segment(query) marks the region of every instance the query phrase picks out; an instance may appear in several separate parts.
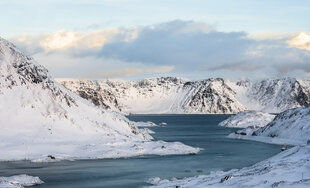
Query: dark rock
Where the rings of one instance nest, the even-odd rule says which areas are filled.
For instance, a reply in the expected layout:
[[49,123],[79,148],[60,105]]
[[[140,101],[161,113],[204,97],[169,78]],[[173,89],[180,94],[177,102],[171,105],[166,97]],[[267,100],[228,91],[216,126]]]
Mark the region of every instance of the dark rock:
[[54,157],[55,156],[49,155],[47,157],[53,160],[57,159]]
[[220,180],[220,183],[224,183],[223,182],[228,180],[229,179],[233,177],[232,175],[228,175],[226,176]]

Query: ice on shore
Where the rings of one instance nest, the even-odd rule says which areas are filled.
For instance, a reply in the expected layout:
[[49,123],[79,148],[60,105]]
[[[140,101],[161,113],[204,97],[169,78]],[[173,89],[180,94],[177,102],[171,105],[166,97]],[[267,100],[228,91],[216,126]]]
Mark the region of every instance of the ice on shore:
[[138,127],[151,127],[158,126],[158,125],[150,121],[145,122],[139,121],[140,122],[135,122],[135,125]]
[[0,188],[21,188],[25,186],[31,186],[40,184],[44,183],[39,177],[35,177],[24,174],[20,175],[17,175],[9,177],[0,177]]

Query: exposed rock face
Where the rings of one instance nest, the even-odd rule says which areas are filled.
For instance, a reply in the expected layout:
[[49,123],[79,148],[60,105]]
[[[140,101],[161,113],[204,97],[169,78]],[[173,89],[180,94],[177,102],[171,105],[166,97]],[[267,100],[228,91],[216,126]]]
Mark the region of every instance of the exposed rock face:
[[283,79],[265,80],[253,84],[252,87],[249,87],[248,94],[248,98],[252,101],[258,103],[264,111],[277,112],[281,112],[285,110],[293,108],[306,106],[310,104],[310,82],[306,81],[298,80],[294,78],[285,78]]
[[220,78],[210,79],[198,82],[188,82],[184,84],[184,90],[195,90],[187,93],[193,93],[191,97],[184,101],[183,108],[185,112],[190,113],[200,113],[223,114],[228,114],[235,113],[241,111],[245,109],[242,104],[239,103],[235,97],[236,93],[226,84],[224,80]]
[[97,81],[73,81],[67,80],[69,81],[62,81],[62,84],[67,88],[71,90],[83,98],[86,99],[94,104],[99,107],[106,109],[111,109],[117,111],[121,111],[120,106],[119,108],[118,102],[113,93],[107,89],[103,88],[101,88]]

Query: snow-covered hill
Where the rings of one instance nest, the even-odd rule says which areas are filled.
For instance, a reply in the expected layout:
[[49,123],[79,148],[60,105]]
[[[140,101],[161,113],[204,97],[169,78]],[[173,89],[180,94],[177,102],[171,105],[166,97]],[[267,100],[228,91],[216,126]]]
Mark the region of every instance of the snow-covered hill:
[[190,113],[223,114],[231,114],[240,112],[246,110],[254,110],[271,113],[278,113],[288,109],[305,106],[310,104],[310,81],[304,81],[293,78],[288,78],[258,81],[252,82],[247,80],[235,82],[219,78],[215,78],[199,81],[190,81],[181,78],[167,77],[146,79],[139,81],[105,80],[95,81],[71,79],[58,79],[59,82],[82,97],[101,107],[117,110],[127,113]]
[[306,144],[309,139],[310,142],[310,107],[305,107],[307,108],[299,108],[288,110],[276,116],[276,118],[266,126],[260,129],[259,129],[252,134],[252,136],[259,136],[275,138],[289,140],[294,140],[299,141],[302,143]]
[[186,146],[180,143],[168,143],[161,141],[151,141],[151,136],[145,133],[141,133],[134,123],[118,113],[97,107],[65,88],[50,77],[47,70],[35,62],[33,58],[25,55],[12,44],[5,40],[0,38],[0,125],[1,129],[0,134],[0,160],[15,160],[28,159],[32,160],[89,158],[100,158],[123,157],[148,154],[160,154],[158,155],[196,153],[199,149]]
[[249,128],[253,129],[263,127],[265,126],[274,119],[276,115],[255,111],[245,111],[243,112],[239,112],[238,114],[234,115],[223,121],[219,123],[220,126],[238,128]]
[[310,140],[310,107],[291,109],[277,115],[275,119],[262,128],[256,129],[249,128],[232,133],[229,137],[233,138],[253,140],[265,142],[270,143],[280,144],[295,145],[302,145],[307,144],[308,140]]

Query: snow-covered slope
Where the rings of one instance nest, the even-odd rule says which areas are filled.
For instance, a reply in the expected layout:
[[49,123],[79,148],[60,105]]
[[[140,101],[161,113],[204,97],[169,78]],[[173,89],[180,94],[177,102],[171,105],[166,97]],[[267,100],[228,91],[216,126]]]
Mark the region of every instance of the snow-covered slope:
[[[115,105],[111,108],[120,109],[126,113],[205,113],[230,114],[245,110],[242,104],[237,101],[235,97],[236,93],[227,85],[223,79],[211,79],[193,82],[178,78],[168,77],[156,78],[146,79],[138,82],[130,81],[108,80],[98,81],[58,79],[59,82],[69,89],[79,94],[81,90],[86,91],[91,90],[108,91],[103,93],[101,98],[106,99],[106,93],[111,93],[115,97],[117,102],[110,103],[110,100],[105,100],[110,104]],[[89,96],[85,97],[81,95],[83,97],[91,101],[98,96]]]
[[[267,124],[259,128],[251,127],[231,133],[228,137],[237,139],[241,139],[254,140],[269,143],[277,144],[296,145],[303,145],[307,143],[310,138],[310,107],[300,107],[302,108],[291,109],[277,115],[273,120],[266,124],[267,119],[263,119],[261,122],[262,125]],[[245,122],[249,120],[245,119],[241,119],[239,120]]]
[[253,110],[271,113],[278,113],[288,109],[305,106],[310,104],[310,81],[304,81],[293,78],[288,78],[258,81],[252,82],[248,80],[244,81],[234,82],[217,78],[213,78],[201,81],[188,81],[182,78],[166,77],[154,78],[137,81],[105,80],[95,81],[71,79],[58,79],[59,82],[69,89],[97,105],[101,107],[114,109],[115,110],[120,110],[125,113],[195,113],[218,114],[231,114],[240,112],[246,110]]
[[209,175],[204,175],[193,177],[177,180],[178,179],[170,180],[162,180],[158,178],[153,178],[148,182],[152,184],[157,188],[176,188],[177,186],[183,188],[238,188],[271,188],[275,187],[288,188],[303,188],[310,187],[310,146],[301,147],[297,146],[281,153],[271,158],[249,167],[243,168],[239,170],[231,170],[227,172],[214,172]]
[[276,116],[276,118],[266,126],[253,132],[251,136],[256,137],[265,137],[269,138],[273,142],[278,142],[281,144],[306,144],[310,138],[310,106],[305,108],[299,108],[288,110]]
[[238,114],[234,115],[233,115],[227,119],[219,123],[220,126],[230,127],[237,128],[253,128],[253,129],[266,126],[266,125],[274,119],[276,115],[271,114],[262,112],[254,111],[245,111],[243,112],[239,112]]
[[94,158],[123,157],[148,154],[157,154],[162,155],[196,153],[199,149],[186,146],[180,143],[168,143],[161,141],[151,141],[151,135],[141,133],[135,125],[126,118],[115,112],[96,107],[91,103],[81,98],[52,79],[45,68],[39,65],[30,57],[25,55],[21,52],[12,44],[5,40],[0,38],[0,125],[1,129],[0,134],[0,160],[18,160],[25,159],[36,160],[57,159]]
[[17,175],[9,177],[0,177],[0,188],[22,188],[25,186],[32,186],[44,183],[43,181],[38,178],[40,177],[35,177],[23,174],[21,175]]
[[250,110],[257,110],[265,112],[274,113],[278,113],[284,111],[288,109],[310,105],[310,80],[299,80],[295,78],[285,78],[281,79],[269,79],[255,82],[245,81],[240,81],[230,87],[235,89],[237,93],[237,97],[239,101],[243,104]]

